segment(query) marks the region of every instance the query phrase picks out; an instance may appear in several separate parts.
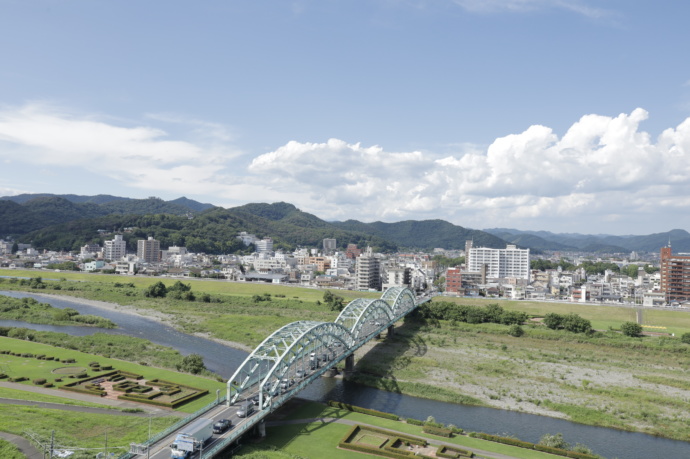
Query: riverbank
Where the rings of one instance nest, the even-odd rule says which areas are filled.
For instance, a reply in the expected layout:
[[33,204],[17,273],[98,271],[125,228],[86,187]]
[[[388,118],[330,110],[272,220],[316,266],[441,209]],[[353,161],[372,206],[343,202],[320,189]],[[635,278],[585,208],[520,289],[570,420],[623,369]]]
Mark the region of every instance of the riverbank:
[[[31,291],[30,294],[47,299],[63,299],[67,298],[72,302],[100,309],[116,311],[127,315],[143,317],[184,332],[182,328],[177,325],[176,315],[169,314],[153,309],[141,308],[131,305],[126,305],[115,303],[89,299],[75,296],[41,293]],[[193,335],[216,342],[220,344],[247,352],[251,352],[254,349],[242,343],[225,340],[213,336],[208,332],[194,332]]]
[[[390,340],[369,345],[369,352],[357,352],[355,377],[358,382],[388,391],[455,403],[469,403],[569,420],[588,425],[609,427],[687,441],[690,436],[690,377],[685,370],[688,351],[678,338],[663,337],[629,338],[613,333],[600,333],[593,337],[549,330],[537,324],[523,326],[526,335],[519,338],[508,335],[506,326],[493,324],[438,323],[426,324],[411,318],[396,328],[396,335]],[[121,303],[136,302],[143,308],[97,301],[101,306],[166,323],[186,333],[212,338],[218,342],[249,351],[254,348],[217,337],[231,337],[251,343],[264,338],[287,322],[308,317],[318,320],[324,314],[322,305],[314,305],[295,296],[255,302],[243,296],[232,302],[232,285],[228,285],[221,302],[203,303],[133,298],[109,289],[106,293]],[[104,297],[105,288],[95,283],[90,289],[83,287],[81,294]],[[576,311],[585,317],[588,309],[583,307]],[[68,296],[76,301],[95,301]],[[271,286],[255,287],[270,291]],[[200,291],[203,282],[193,286]],[[67,298],[61,294],[55,298]]]

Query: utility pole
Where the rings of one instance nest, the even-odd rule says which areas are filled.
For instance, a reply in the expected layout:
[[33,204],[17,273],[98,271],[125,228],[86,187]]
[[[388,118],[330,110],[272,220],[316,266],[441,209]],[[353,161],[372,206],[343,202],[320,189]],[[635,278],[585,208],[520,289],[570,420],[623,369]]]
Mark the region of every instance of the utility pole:
[[106,428],[105,435],[105,444],[104,446],[105,458],[107,458],[107,430]]

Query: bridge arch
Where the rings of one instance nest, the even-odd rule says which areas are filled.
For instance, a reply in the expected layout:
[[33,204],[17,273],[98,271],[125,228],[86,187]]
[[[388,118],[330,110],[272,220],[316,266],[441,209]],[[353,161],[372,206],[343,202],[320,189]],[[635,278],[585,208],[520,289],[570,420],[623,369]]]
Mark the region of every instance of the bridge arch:
[[359,342],[364,338],[376,332],[394,320],[394,314],[390,306],[387,302],[380,299],[362,299],[360,298],[350,303],[341,313],[336,320],[336,323],[342,324],[345,328],[349,329],[355,341]]
[[277,330],[266,339],[248,356],[229,381],[227,385],[228,399],[233,403],[248,389],[259,383],[261,388],[266,389],[267,393],[275,395],[281,380],[291,367],[301,364],[305,369],[314,353],[320,356],[325,353],[331,355],[331,359],[335,357],[336,352],[335,348],[346,350],[353,346],[354,340],[349,330],[339,324],[331,322],[303,321],[298,321],[286,325]]
[[404,287],[393,287],[386,290],[382,295],[381,299],[389,304],[395,316],[398,317],[407,313],[417,306],[415,294],[408,288]]

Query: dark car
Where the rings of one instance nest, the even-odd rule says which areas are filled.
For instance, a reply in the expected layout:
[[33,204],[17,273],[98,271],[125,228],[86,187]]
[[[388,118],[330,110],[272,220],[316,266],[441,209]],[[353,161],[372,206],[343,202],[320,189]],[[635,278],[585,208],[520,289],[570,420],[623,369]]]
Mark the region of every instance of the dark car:
[[231,420],[227,419],[219,419],[213,426],[213,432],[217,434],[218,434],[222,433],[226,431],[231,427],[232,427],[232,423]]

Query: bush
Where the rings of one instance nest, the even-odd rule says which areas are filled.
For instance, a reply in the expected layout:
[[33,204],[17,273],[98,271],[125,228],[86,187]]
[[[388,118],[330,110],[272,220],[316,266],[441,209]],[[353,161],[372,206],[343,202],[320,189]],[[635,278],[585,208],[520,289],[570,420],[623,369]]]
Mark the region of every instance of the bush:
[[684,333],[681,337],[681,342],[688,344],[690,344],[690,333]]
[[626,336],[633,337],[637,337],[641,335],[642,331],[642,326],[634,322],[624,322],[621,326],[621,332]]
[[407,418],[409,419],[406,419],[406,423],[409,424],[419,426],[423,426],[425,422],[411,418]]
[[31,381],[36,385],[43,385],[48,381],[44,378],[38,378]]
[[523,336],[524,332],[524,331],[520,325],[514,324],[512,325],[511,325],[508,331],[508,334],[514,337],[519,337]]

